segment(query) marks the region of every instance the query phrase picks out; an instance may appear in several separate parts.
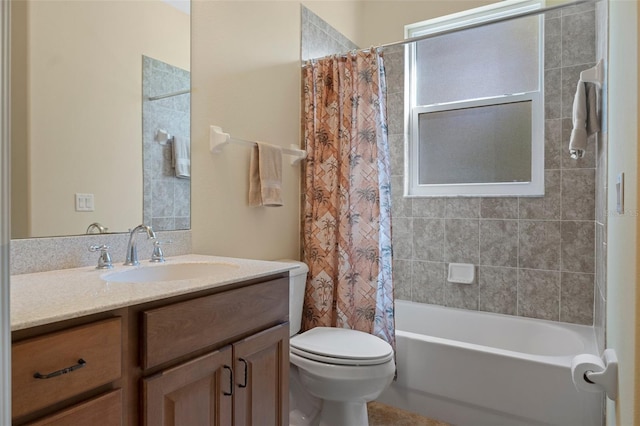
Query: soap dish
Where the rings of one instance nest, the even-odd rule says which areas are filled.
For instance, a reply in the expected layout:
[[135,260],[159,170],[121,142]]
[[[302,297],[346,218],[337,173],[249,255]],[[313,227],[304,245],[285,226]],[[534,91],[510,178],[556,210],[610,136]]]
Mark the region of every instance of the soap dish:
[[469,284],[473,283],[475,276],[475,268],[473,264],[451,263],[450,262],[448,270],[448,281],[454,283]]

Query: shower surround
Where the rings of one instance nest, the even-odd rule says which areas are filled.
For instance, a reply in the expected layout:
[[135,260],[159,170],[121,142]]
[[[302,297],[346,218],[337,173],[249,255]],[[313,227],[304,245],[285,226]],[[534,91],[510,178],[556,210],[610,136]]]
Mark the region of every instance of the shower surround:
[[[595,65],[598,59],[606,58],[606,6],[599,2],[596,9],[593,4],[568,8],[545,15],[545,196],[540,198],[403,198],[405,124],[404,69],[404,47],[385,49],[385,61],[392,183],[392,209],[395,298],[417,302],[590,325],[595,324],[599,346],[604,346],[604,311],[606,288],[606,121],[596,141],[592,136],[585,158],[576,161],[569,158],[567,151],[570,132],[573,96],[580,71]],[[306,8],[302,7],[302,60],[355,49],[355,45]],[[477,273],[471,286],[446,282],[448,262],[474,263]],[[606,90],[602,102],[606,106]]]
[[[404,150],[405,133],[404,118],[404,51],[402,47],[386,50],[385,59],[388,87],[389,140],[391,148],[393,237],[395,298],[452,307],[590,325],[594,317],[594,279],[604,266],[602,255],[596,260],[596,186],[599,185],[599,200],[604,189],[606,161],[592,136],[585,159],[573,160],[566,154],[572,124],[571,117],[573,97],[580,71],[594,66],[601,51],[596,56],[596,9],[591,4],[546,14],[545,20],[545,196],[536,198],[514,197],[478,198],[403,198]],[[449,262],[475,264],[477,278],[469,285],[446,282],[447,270]],[[598,242],[606,240],[606,227],[600,226]],[[596,164],[597,152],[600,163]]]
[[144,186],[143,215],[145,224],[152,225],[155,231],[183,229],[190,229],[190,180],[176,178],[172,165],[172,142],[162,145],[155,140],[156,131],[162,128],[174,136],[190,143],[190,93],[152,101],[148,100],[148,96],[156,96],[175,92],[190,88],[190,72],[149,57],[143,56],[143,140]]

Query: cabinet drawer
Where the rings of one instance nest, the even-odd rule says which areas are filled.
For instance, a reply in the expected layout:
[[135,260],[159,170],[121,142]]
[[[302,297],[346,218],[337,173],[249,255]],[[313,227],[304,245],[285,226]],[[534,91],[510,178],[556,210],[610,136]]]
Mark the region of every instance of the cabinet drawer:
[[28,426],[93,426],[97,425],[104,426],[122,426],[122,391],[119,389],[78,404],[29,424]]
[[149,368],[243,334],[261,329],[273,324],[286,321],[288,317],[289,301],[289,283],[287,277],[195,299],[143,312],[143,343],[142,360],[143,368]]
[[[121,342],[121,318],[114,318],[54,333],[12,344],[12,414],[15,418],[118,379],[121,375],[121,361],[122,357]],[[39,374],[48,378],[35,378]],[[81,368],[72,368],[83,363]]]

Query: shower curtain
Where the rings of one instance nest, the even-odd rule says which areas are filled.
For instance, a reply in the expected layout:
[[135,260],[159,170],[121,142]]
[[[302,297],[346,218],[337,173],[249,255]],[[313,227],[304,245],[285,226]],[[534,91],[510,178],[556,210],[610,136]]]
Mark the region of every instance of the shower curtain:
[[390,175],[386,115],[386,90],[382,55],[373,49],[311,61],[303,69],[303,133],[308,155],[303,178],[304,205],[303,212],[303,259],[309,266],[303,317],[303,329],[325,326],[355,329],[376,335],[395,346],[392,270],[390,201]]

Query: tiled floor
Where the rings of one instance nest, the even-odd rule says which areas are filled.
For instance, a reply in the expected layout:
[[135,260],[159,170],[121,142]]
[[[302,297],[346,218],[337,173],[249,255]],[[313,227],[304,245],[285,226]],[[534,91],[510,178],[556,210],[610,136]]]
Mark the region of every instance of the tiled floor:
[[450,426],[449,424],[424,417],[420,415],[404,411],[375,401],[368,403],[368,408],[369,426]]

